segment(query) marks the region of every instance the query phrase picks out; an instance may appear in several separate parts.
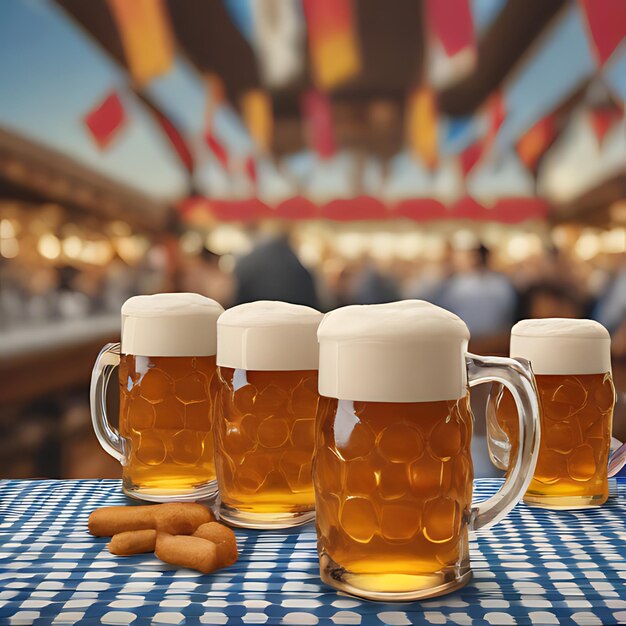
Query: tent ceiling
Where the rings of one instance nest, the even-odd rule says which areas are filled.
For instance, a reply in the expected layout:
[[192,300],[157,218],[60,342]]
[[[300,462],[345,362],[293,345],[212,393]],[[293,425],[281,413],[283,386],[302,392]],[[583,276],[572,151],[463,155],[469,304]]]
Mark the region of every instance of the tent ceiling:
[[[424,38],[415,34],[423,32],[423,13],[422,0],[395,0],[389,3],[378,0],[358,0],[357,20],[361,41],[367,43],[361,48],[362,71],[356,79],[333,92],[333,100],[343,100],[359,104],[382,97],[400,103],[404,100],[407,88],[419,82],[424,64]],[[472,113],[499,84],[549,22],[564,5],[566,0],[551,0],[547,2],[529,2],[525,0],[508,0],[501,13],[483,35],[478,47],[478,64],[470,76],[440,91],[439,98],[441,112],[452,115],[467,115]],[[260,84],[253,50],[230,18],[223,2],[200,0],[168,0],[167,5],[176,37],[183,50],[201,72],[215,72],[223,79],[228,98],[237,106],[241,93]],[[122,65],[127,66],[122,44],[106,0],[55,0]],[[309,85],[308,72],[300,82],[273,94],[275,118],[296,116],[299,110],[298,93]]]

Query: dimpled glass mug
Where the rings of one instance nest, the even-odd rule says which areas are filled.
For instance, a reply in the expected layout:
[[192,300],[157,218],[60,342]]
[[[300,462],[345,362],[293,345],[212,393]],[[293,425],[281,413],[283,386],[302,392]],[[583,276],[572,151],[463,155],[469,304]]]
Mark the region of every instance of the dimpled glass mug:
[[[466,584],[471,576],[467,533],[499,521],[522,497],[535,465],[538,444],[537,401],[531,371],[527,364],[506,358],[480,357],[465,353],[470,335],[463,321],[448,311],[419,300],[388,304],[345,307],[327,314],[319,327],[320,356],[319,387],[321,398],[316,424],[316,445],[313,471],[321,578],[328,584],[343,591],[369,599],[390,601],[419,599],[447,593]],[[496,380],[510,389],[520,411],[521,445],[513,468],[497,495],[472,506],[473,467],[470,449],[473,417],[470,408],[468,386]]]
[[216,415],[215,430],[216,467],[220,493],[220,517],[233,525],[252,528],[281,528],[305,523],[314,518],[314,496],[311,475],[311,467],[314,443],[314,425],[318,402],[318,348],[316,334],[322,314],[312,308],[279,302],[260,301],[241,305],[228,310],[219,318],[217,358],[220,392],[219,410]]
[[[608,476],[614,475],[623,466],[626,455],[622,448],[609,459],[615,391],[611,374],[610,335],[602,325],[590,320],[551,318],[521,321],[512,328],[510,352],[512,357],[521,357],[530,361],[534,371],[540,400],[541,440],[535,473],[524,498],[527,503],[548,508],[581,508],[600,505],[608,499]],[[514,405],[509,393],[499,385],[494,385],[488,404],[489,449],[493,463],[501,469],[508,469],[510,456],[515,457],[519,442]]]
[[[148,296],[136,296],[126,301],[122,308],[121,345],[117,343],[105,346],[97,358],[92,375],[90,400],[93,427],[103,449],[123,464],[123,489],[126,494],[140,499],[159,502],[202,499],[215,495],[216,489],[212,428],[213,407],[218,387],[215,358],[216,348],[216,322],[223,309],[217,302],[197,294],[185,293],[168,293]],[[106,410],[106,387],[117,365],[120,394],[119,430],[109,422]]]

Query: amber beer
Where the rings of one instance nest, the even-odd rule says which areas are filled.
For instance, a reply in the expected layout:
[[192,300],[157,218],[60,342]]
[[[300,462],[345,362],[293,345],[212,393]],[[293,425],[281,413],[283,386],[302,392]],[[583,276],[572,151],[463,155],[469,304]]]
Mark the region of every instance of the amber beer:
[[[464,323],[454,314],[422,301],[406,301],[393,304],[343,307],[326,315],[319,328],[320,353],[319,386],[321,397],[317,414],[313,474],[321,578],[324,582],[343,591],[370,599],[388,601],[418,599],[446,593],[465,585],[471,577],[467,532],[499,521],[522,496],[536,459],[535,426],[537,407],[530,369],[507,359],[475,357],[466,353],[469,333]],[[472,419],[467,385],[497,379],[503,380],[518,392],[523,425],[522,450],[514,470],[498,494],[472,508],[473,468],[471,453]]]
[[307,522],[314,517],[314,497],[311,474],[315,419],[319,398],[318,389],[318,354],[316,331],[322,315],[313,309],[279,302],[256,302],[231,308],[218,321],[218,351],[217,358],[220,389],[219,409],[215,425],[216,465],[221,501],[220,517],[235,525],[253,528],[287,527]]
[[[588,320],[550,319],[522,321],[512,329],[511,354],[531,359],[540,399],[541,442],[536,470],[524,499],[529,503],[554,508],[567,508],[593,506],[604,503],[608,497],[607,473],[615,392],[611,374],[610,353],[610,339],[607,331],[598,323]],[[514,456],[518,446],[518,427],[512,398],[507,391],[498,387],[490,397],[490,448],[493,461],[504,470],[508,465],[508,448]]]
[[196,487],[214,482],[215,476],[212,418],[217,380],[215,356],[199,357],[150,357],[122,354],[120,361],[119,374],[120,396],[120,434],[129,444],[129,452],[124,471],[124,485],[126,490],[140,492],[158,490],[177,492],[193,492]]
[[[92,420],[97,437],[106,451],[123,463],[123,490],[129,495],[145,500],[162,501],[206,498],[215,494],[217,487],[214,464],[213,417],[218,387],[216,368],[216,322],[223,309],[217,302],[196,294],[159,294],[129,298],[122,308],[121,344],[108,344],[100,354],[93,371],[91,391]],[[118,373],[120,396],[119,431],[107,419],[105,402],[107,385],[115,366],[119,366]]]
[[367,578],[367,586],[379,593],[391,593],[410,589],[414,584],[432,585],[445,584],[452,580],[455,567],[466,567],[469,560],[467,527],[463,520],[471,508],[473,471],[470,449],[472,429],[472,416],[467,395],[457,400],[415,403],[353,402],[334,399],[323,403],[318,414],[320,439],[316,454],[317,515],[320,553],[329,558],[324,567],[336,572],[343,568]]

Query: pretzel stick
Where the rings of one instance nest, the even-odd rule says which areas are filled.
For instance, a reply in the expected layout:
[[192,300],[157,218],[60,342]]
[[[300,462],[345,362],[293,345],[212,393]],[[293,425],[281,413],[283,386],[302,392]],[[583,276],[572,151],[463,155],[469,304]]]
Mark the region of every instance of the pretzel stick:
[[214,543],[198,537],[188,536],[175,536],[159,532],[157,536],[155,554],[160,560],[170,564],[200,571],[205,574],[212,572],[219,567],[217,547]]
[[210,522],[202,525],[193,533],[193,537],[199,537],[203,539],[211,541],[216,544],[219,564],[219,567],[227,567],[235,563],[238,558],[238,553],[235,535],[233,531],[224,525],[214,522]]
[[114,535],[108,545],[109,553],[122,556],[151,552],[155,550],[157,531],[153,529],[148,529],[144,530],[127,531]]

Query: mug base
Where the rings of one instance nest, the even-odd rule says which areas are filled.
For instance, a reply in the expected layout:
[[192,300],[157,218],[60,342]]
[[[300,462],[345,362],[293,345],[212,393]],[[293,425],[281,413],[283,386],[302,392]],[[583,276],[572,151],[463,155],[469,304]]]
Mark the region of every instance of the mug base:
[[160,503],[179,502],[190,502],[210,500],[215,499],[218,493],[218,487],[216,480],[187,489],[174,490],[170,489],[147,488],[129,484],[123,480],[123,490],[124,494],[134,499],[150,502]]
[[219,520],[227,523],[232,526],[251,529],[280,529],[300,526],[312,522],[315,518],[315,510],[298,511],[286,513],[256,513],[239,510],[228,506],[222,503],[219,508]]
[[347,570],[336,563],[326,554],[322,553],[320,557],[320,574],[322,581],[338,590],[351,595],[369,600],[389,602],[422,600],[451,593],[468,584],[472,577],[472,572],[469,565],[451,568],[430,574],[356,574]]
[[608,498],[607,493],[593,495],[577,496],[569,496],[571,495],[560,496],[552,495],[548,496],[534,493],[530,494],[527,492],[523,499],[524,503],[532,507],[542,508],[556,510],[570,510],[592,508],[600,506],[606,502]]

